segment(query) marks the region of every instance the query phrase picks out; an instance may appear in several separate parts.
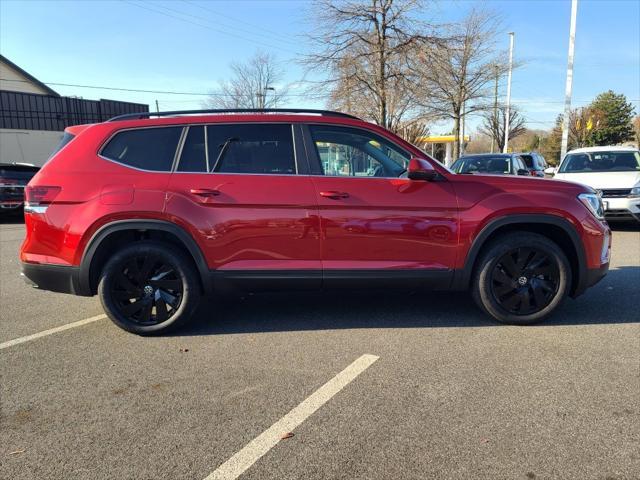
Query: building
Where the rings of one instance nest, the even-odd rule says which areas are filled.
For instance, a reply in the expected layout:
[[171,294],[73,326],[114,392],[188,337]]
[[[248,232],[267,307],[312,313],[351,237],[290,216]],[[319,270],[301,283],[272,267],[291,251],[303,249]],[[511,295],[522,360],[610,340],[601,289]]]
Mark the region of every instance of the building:
[[70,125],[101,122],[120,114],[149,111],[149,105],[109,100],[90,100],[61,96],[55,91],[0,54],[0,163],[25,163],[42,166],[60,140],[64,128]]

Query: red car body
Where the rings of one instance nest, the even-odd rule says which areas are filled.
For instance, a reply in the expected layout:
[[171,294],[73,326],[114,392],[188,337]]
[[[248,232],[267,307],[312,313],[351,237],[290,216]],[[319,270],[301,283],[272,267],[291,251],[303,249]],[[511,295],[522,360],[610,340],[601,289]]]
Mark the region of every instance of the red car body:
[[[41,288],[83,295],[95,295],[100,267],[109,255],[108,244],[124,232],[131,232],[132,238],[149,233],[169,239],[193,257],[205,291],[234,286],[252,288],[289,286],[316,288],[376,282],[418,283],[439,289],[460,290],[468,288],[475,260],[485,243],[498,233],[516,229],[546,234],[565,250],[573,271],[571,294],[577,296],[607,273],[610,230],[576,198],[590,189],[576,184],[527,177],[473,176],[454,174],[419,149],[381,127],[353,118],[331,115],[254,113],[130,119],[67,128],[73,140],[60,149],[32,180],[27,188],[26,235],[20,254],[24,275]],[[293,175],[161,172],[142,171],[102,157],[101,149],[118,131],[155,126],[190,126],[219,124],[285,124],[293,127],[298,172]],[[325,176],[317,171],[310,154],[307,126],[316,124],[351,127],[376,134],[418,158],[426,159],[437,174],[438,181],[418,181],[400,177],[394,178]]]

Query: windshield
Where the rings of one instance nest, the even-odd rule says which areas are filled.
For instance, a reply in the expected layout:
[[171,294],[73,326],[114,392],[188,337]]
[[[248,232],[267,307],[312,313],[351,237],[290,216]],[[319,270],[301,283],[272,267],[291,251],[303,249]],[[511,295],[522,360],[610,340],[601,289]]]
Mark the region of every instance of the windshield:
[[475,173],[482,174],[507,174],[511,173],[511,164],[509,156],[469,156],[460,158],[452,165],[451,169],[456,173],[471,174]]
[[640,171],[640,153],[636,151],[602,151],[600,152],[589,152],[568,154],[563,162],[559,171],[561,173],[603,172],[611,172]]

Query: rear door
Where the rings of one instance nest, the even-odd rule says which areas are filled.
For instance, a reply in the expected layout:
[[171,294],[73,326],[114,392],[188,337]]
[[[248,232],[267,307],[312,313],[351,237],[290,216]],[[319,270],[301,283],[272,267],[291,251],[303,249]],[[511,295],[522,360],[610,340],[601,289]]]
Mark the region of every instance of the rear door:
[[301,151],[292,125],[280,123],[190,125],[186,134],[177,165],[170,181],[167,203],[167,213],[192,230],[205,254],[209,268],[216,271],[218,279],[249,283],[261,283],[260,287],[278,285],[277,280],[299,280],[296,285],[318,288],[321,281],[319,222],[313,183],[305,170],[307,162],[299,162]]
[[368,130],[352,127],[320,124],[308,126],[306,138],[312,168],[322,174],[313,176],[321,218],[324,283],[328,286],[359,280],[372,281],[416,280],[420,285],[427,285],[431,279],[435,286],[447,286],[455,261],[457,238],[457,202],[452,186],[446,181],[425,182],[401,178],[411,154],[388,139]]

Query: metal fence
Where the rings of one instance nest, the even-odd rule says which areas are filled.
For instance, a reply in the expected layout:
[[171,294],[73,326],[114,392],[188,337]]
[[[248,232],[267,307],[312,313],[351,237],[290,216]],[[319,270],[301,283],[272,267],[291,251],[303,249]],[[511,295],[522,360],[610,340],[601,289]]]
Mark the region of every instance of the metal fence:
[[63,97],[7,91],[0,91],[0,128],[11,129],[61,131],[68,126],[73,125],[102,122],[114,116],[128,113],[149,112],[149,105],[101,99],[97,101],[68,97]]

